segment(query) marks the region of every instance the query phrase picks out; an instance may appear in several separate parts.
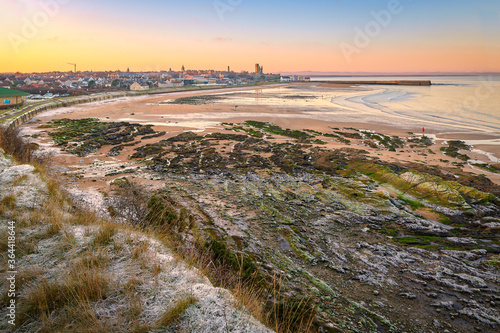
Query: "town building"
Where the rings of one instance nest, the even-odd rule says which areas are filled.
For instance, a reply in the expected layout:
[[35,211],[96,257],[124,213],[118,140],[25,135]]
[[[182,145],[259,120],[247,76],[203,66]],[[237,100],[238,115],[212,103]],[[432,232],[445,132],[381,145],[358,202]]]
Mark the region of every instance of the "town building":
[[147,85],[143,85],[137,82],[134,82],[134,83],[130,85],[130,90],[133,91],[139,91],[148,90],[149,88],[149,86]]
[[11,89],[0,87],[0,108],[6,108],[18,106],[24,104],[29,93],[27,93]]

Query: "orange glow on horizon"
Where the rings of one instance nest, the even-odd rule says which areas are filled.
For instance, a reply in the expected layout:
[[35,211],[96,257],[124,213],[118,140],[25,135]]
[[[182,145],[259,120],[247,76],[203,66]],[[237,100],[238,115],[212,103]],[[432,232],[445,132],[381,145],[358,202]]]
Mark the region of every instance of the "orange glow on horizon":
[[[22,34],[24,23],[15,16],[7,18],[1,25],[12,27],[6,30],[6,38],[0,40],[0,72],[23,72],[66,71],[72,70],[68,62],[77,63],[80,71],[124,70],[129,67],[134,71],[179,70],[182,65],[190,69],[204,69],[225,70],[229,66],[236,71],[253,71],[255,63],[263,64],[265,72],[297,72],[301,71],[402,73],[437,72],[500,72],[500,46],[494,34],[488,38],[479,31],[456,31],[426,36],[410,32],[406,36],[389,33],[374,37],[368,47],[360,48],[347,60],[340,47],[341,43],[352,43],[352,31],[339,37],[333,29],[330,35],[322,30],[321,35],[310,37],[306,33],[288,34],[281,38],[279,33],[266,35],[249,31],[234,34],[228,29],[222,31],[211,24],[200,21],[188,21],[196,27],[192,29],[155,29],[155,25],[144,27],[140,23],[128,22],[108,14],[89,11],[70,15],[64,11],[64,7],[34,34],[28,38]],[[26,2],[25,6],[31,10],[24,16],[29,19],[37,9],[35,2]],[[12,0],[2,6],[16,8],[21,14],[19,4],[14,5]]]

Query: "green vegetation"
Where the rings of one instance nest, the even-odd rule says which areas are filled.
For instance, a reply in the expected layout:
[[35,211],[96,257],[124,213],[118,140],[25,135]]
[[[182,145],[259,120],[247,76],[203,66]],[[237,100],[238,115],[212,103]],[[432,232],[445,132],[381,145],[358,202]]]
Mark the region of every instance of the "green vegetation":
[[334,134],[326,133],[322,136],[334,138],[341,142],[345,144],[350,144],[351,141],[341,136]]
[[314,99],[318,98],[317,96],[311,95],[285,95],[280,98],[287,99]]
[[383,227],[380,232],[389,236],[394,237],[398,236],[399,232],[399,230],[395,228],[390,226],[385,226],[387,227]]
[[52,128],[58,130],[50,134],[56,145],[63,145],[68,143],[68,141],[85,136],[89,133],[94,132],[106,126],[106,123],[102,123],[96,118],[85,118],[81,119],[61,119],[55,120],[51,122],[45,126],[41,126],[41,128]]
[[446,156],[447,155],[461,160],[466,161],[470,159],[470,157],[465,154],[462,154],[458,152],[461,150],[469,150],[472,148],[464,143],[466,142],[460,141],[449,141],[447,147],[441,147],[440,150],[444,152]]
[[[396,151],[396,149],[405,147],[404,146],[404,142],[400,137],[396,136],[390,136],[378,133],[374,133],[366,131],[361,131],[361,132],[365,137],[366,138],[378,141],[379,144],[388,149],[391,151]],[[376,145],[375,145],[368,140],[364,141],[370,146],[374,146],[375,149]],[[359,133],[354,133],[351,135],[355,135]]]
[[253,129],[251,128],[245,128],[241,126],[235,126],[230,129],[236,131],[241,131],[245,132],[251,136],[253,137],[260,138],[264,137],[264,133],[261,132]]
[[313,136],[306,133],[307,132],[297,130],[283,129],[276,125],[268,123],[257,121],[250,121],[245,122],[246,125],[256,128],[268,133],[278,135],[289,137],[296,139],[305,139],[313,137]]
[[168,197],[155,195],[151,197],[147,206],[149,210],[144,219],[146,224],[166,231],[179,233],[183,232],[185,228],[190,226],[191,218],[186,210],[180,210],[180,212],[174,207]]
[[[212,255],[213,261],[222,266],[228,266],[233,272],[237,272],[239,277],[245,280],[253,281],[263,279],[259,275],[258,268],[252,258],[242,253],[237,254],[230,250],[224,241],[213,239],[205,243],[205,247],[209,250]],[[261,283],[262,281],[257,282]]]
[[488,164],[480,164],[478,163],[474,164],[474,163],[470,165],[472,165],[479,168],[483,169],[492,173],[500,173],[500,169],[496,166]]
[[483,263],[496,269],[500,269],[500,255],[493,255],[489,257],[488,260],[483,261]]
[[232,134],[220,133],[210,133],[203,137],[206,139],[223,140],[236,141],[241,142],[245,141],[248,137],[245,135]]
[[171,101],[166,102],[166,104],[178,104],[199,105],[208,104],[216,102],[222,100],[226,99],[226,95],[202,95],[198,96],[195,96],[183,97],[175,99]]
[[405,204],[410,206],[412,210],[415,210],[420,208],[424,206],[421,202],[417,201],[412,199],[407,196],[398,196],[398,199],[404,202]]
[[420,137],[416,137],[406,139],[408,143],[413,143],[418,145],[422,147],[426,147],[431,146],[433,145],[433,141],[430,137],[424,136]]
[[335,131],[333,132],[341,136],[352,139],[359,139],[359,140],[363,138],[363,137],[360,133],[356,132],[345,132]]
[[[54,129],[48,133],[56,144],[63,147],[71,153],[75,154],[82,157],[95,152],[105,145],[110,145],[117,146],[132,142],[139,136],[153,135],[153,137],[161,134],[156,132],[152,129],[152,125],[147,125],[133,124],[125,122],[113,123],[115,122],[100,122],[95,118],[86,118],[82,119],[60,119],[52,121],[44,127]],[[114,156],[119,154],[120,149],[114,149]]]
[[406,237],[396,237],[393,239],[397,242],[408,245],[431,245],[431,242],[439,242],[442,240],[438,237],[426,236],[408,236]]
[[[478,246],[474,244],[467,244],[459,245],[454,243],[450,241],[445,238],[433,236],[428,236],[421,235],[417,236],[394,237],[393,240],[398,243],[410,246],[423,248],[432,250],[433,249],[442,249],[463,251],[464,250],[473,250],[478,248]],[[460,231],[455,231],[456,233],[460,233]]]
[[[389,184],[401,192],[410,194],[414,197],[447,206],[456,206],[460,207],[467,203],[480,203],[487,204],[490,202],[494,202],[498,199],[493,194],[480,191],[472,187],[466,186],[454,181],[444,180],[440,177],[409,169],[396,172],[392,171],[390,166],[385,166],[372,163],[362,163],[354,161],[349,164],[350,167],[359,171],[379,182]],[[419,204],[404,197],[400,199],[408,203],[414,209],[418,208]]]
[[302,243],[299,237],[292,229],[286,228],[279,228],[280,234],[286,239],[293,251],[298,257],[307,262],[314,260],[314,257],[309,254],[309,249],[305,246],[300,243]]

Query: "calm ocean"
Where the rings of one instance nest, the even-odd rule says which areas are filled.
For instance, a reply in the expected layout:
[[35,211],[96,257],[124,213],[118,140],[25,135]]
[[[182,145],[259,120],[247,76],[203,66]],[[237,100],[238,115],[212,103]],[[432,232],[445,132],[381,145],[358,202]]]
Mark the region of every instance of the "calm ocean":
[[364,77],[311,77],[311,80],[324,81],[346,81],[351,80],[355,81],[372,80],[431,80],[433,86],[385,86],[373,85],[368,87],[378,90],[373,94],[351,99],[353,102],[357,102],[378,110],[411,118],[445,123],[460,123],[466,125],[470,125],[488,132],[500,132],[500,76],[486,74],[481,76],[444,76]]

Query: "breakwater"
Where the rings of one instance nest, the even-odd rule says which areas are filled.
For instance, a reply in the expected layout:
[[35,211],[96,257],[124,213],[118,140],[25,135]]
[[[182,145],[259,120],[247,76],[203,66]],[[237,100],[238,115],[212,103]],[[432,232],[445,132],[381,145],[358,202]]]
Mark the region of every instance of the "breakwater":
[[352,84],[359,85],[363,84],[367,85],[396,85],[417,86],[431,86],[432,84],[430,80],[403,80],[375,81],[362,81],[358,80],[338,81],[310,81],[313,82],[324,83],[347,84]]

